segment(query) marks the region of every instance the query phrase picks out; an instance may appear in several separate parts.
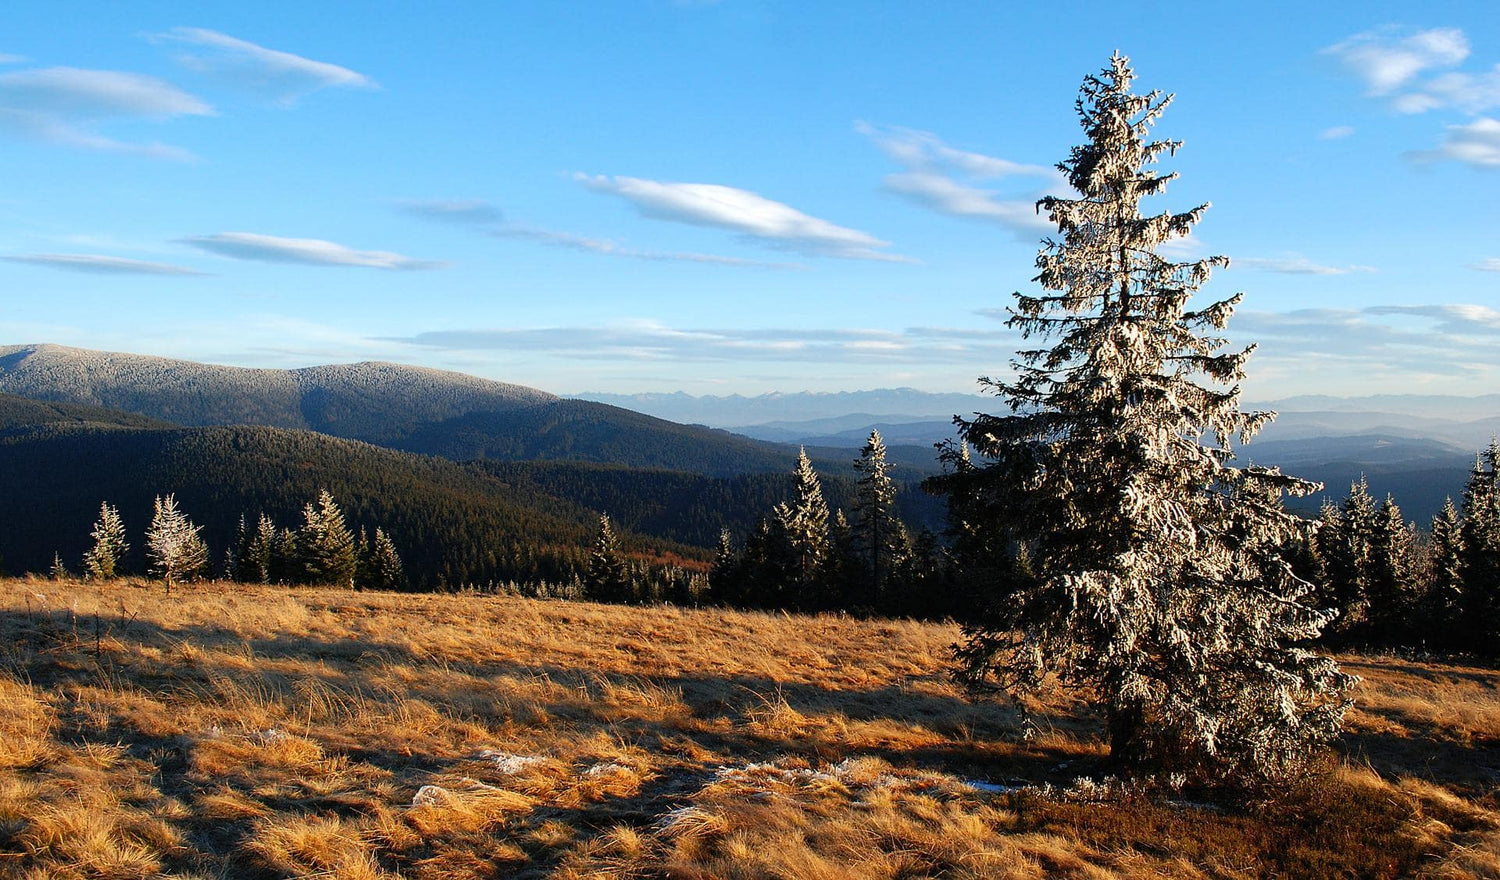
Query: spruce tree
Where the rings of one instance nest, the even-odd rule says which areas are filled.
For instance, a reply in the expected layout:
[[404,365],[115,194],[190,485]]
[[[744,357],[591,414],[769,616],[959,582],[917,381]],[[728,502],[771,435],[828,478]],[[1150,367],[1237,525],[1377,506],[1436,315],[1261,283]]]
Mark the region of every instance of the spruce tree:
[[1384,646],[1411,645],[1416,635],[1414,617],[1418,611],[1417,537],[1414,528],[1406,523],[1396,502],[1389,494],[1375,512],[1374,530],[1370,544],[1370,564],[1367,576],[1368,620],[1367,638],[1370,643]]
[[1500,444],[1492,440],[1489,447],[1479,455],[1464,492],[1461,554],[1463,579],[1463,629],[1469,649],[1490,657],[1500,656]]
[[1428,550],[1427,587],[1423,602],[1424,608],[1421,616],[1425,642],[1439,649],[1452,650],[1461,646],[1461,639],[1458,634],[1461,626],[1464,586],[1462,569],[1463,557],[1462,518],[1449,497],[1442,509],[1434,518]]
[[262,513],[253,527],[242,519],[240,536],[237,546],[236,571],[237,576],[242,582],[266,584],[272,581],[272,559],[277,538],[277,529],[268,515]]
[[307,583],[352,586],[357,562],[353,533],[349,531],[342,511],[328,490],[321,490],[316,502],[304,506],[304,523],[297,535],[297,551],[303,578]]
[[628,567],[620,549],[607,513],[599,518],[599,528],[593,548],[588,559],[585,582],[588,598],[602,602],[626,602],[633,598],[632,586]]
[[[1315,749],[1338,735],[1351,681],[1332,660],[1299,648],[1331,617],[1306,603],[1312,585],[1294,576],[1282,547],[1305,530],[1304,522],[1282,509],[1282,494],[1306,494],[1317,486],[1262,467],[1234,467],[1232,443],[1248,441],[1275,414],[1239,411],[1239,385],[1250,350],[1228,351],[1219,335],[1241,296],[1189,311],[1188,301],[1225,257],[1174,264],[1156,252],[1160,244],[1187,234],[1206,208],[1144,216],[1139,201],[1160,193],[1175,175],[1159,175],[1147,166],[1179,144],[1147,136],[1171,98],[1132,94],[1129,61],[1117,53],[1101,74],[1086,77],[1076,107],[1088,140],[1059,165],[1078,196],[1044,198],[1037,204],[1058,228],[1060,240],[1047,239],[1037,261],[1039,294],[1017,294],[1009,326],[1051,344],[1018,353],[1011,379],[980,379],[1005,400],[1011,414],[955,418],[960,436],[986,461],[967,472],[956,468],[936,486],[961,493],[969,479],[994,498],[978,508],[989,520],[972,524],[1031,541],[1032,578],[1012,594],[1006,613],[965,629],[960,677],[973,686],[1026,694],[1054,681],[1092,695],[1106,715],[1112,756],[1127,773],[1179,771],[1208,783],[1284,781],[1306,767]],[[950,443],[944,460],[956,466],[962,450]]]
[[377,527],[367,546],[365,560],[366,579],[364,585],[370,589],[391,591],[405,589],[407,582],[403,565],[394,543],[381,527]]
[[186,514],[178,508],[173,493],[163,497],[159,496],[154,499],[153,517],[146,533],[146,547],[153,571],[164,579],[168,592],[174,583],[203,577],[209,563],[208,549],[199,534],[201,527],[193,524]]
[[786,603],[799,608],[815,607],[823,603],[820,586],[829,546],[829,513],[819,479],[803,449],[799,451],[798,461],[794,473],[794,493],[791,500],[777,505],[773,511],[773,518],[785,544],[785,555],[789,564],[785,582],[781,587]]
[[1325,580],[1320,591],[1319,606],[1338,612],[1337,616],[1327,628],[1326,634],[1337,640],[1348,641],[1366,637],[1369,632],[1370,581],[1374,568],[1377,515],[1376,505],[1369,493],[1364,476],[1351,484],[1349,494],[1339,503],[1325,502],[1316,533],[1316,544]]
[[867,591],[858,600],[871,605],[878,603],[892,567],[909,552],[909,538],[895,511],[896,486],[889,474],[890,467],[886,460],[886,447],[878,430],[873,429],[854,466],[859,475],[856,486],[854,535],[868,580]]
[[106,502],[102,502],[99,515],[91,531],[93,542],[90,550],[84,555],[83,564],[86,575],[92,580],[102,580],[117,577],[121,563],[130,546],[126,539],[126,530],[117,509]]

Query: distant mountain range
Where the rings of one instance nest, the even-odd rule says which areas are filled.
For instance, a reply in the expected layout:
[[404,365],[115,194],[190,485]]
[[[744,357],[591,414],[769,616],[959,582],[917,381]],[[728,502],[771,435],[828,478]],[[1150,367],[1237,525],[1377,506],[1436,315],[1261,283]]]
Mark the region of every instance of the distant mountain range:
[[[1280,416],[1250,444],[1239,450],[1242,459],[1281,467],[1288,472],[1326,484],[1325,492],[1291,503],[1305,513],[1315,512],[1325,498],[1343,498],[1352,482],[1365,475],[1375,496],[1394,495],[1408,516],[1426,524],[1449,495],[1457,499],[1478,450],[1500,433],[1500,393],[1475,397],[1406,395],[1382,395],[1348,398],[1312,395],[1246,404],[1246,408],[1276,410]],[[952,416],[1004,412],[998,398],[977,395],[935,394],[904,388],[830,394],[802,393],[694,397],[686,394],[582,395],[590,399],[618,403],[666,418],[686,418],[766,441],[836,447],[858,445],[876,428],[890,445],[925,447],[956,437]]]

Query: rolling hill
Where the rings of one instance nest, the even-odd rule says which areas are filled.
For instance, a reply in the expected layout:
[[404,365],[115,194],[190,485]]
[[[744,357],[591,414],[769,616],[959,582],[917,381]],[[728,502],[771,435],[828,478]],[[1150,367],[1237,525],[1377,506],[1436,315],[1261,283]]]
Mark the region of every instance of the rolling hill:
[[[0,347],[0,391],[36,400],[106,407],[186,426],[249,425],[309,430],[405,451],[453,459],[568,460],[682,471],[712,476],[787,472],[795,461],[796,449],[700,426],[683,425],[606,404],[560,398],[538,390],[445,371],[387,363],[365,363],[278,370],[226,367],[173,359],[44,345]],[[891,451],[899,479],[916,480],[935,470],[935,455],[929,447]],[[808,450],[821,470],[836,473],[846,469],[860,443]]]

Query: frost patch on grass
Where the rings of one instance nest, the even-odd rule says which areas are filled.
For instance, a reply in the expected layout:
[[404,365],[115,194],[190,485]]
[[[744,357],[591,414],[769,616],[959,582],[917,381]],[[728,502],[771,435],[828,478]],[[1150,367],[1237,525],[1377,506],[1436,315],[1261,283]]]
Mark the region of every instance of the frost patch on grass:
[[474,759],[490,762],[498,772],[508,775],[518,774],[534,766],[544,763],[547,759],[542,756],[517,754],[501,750],[489,749],[484,749],[475,754]]

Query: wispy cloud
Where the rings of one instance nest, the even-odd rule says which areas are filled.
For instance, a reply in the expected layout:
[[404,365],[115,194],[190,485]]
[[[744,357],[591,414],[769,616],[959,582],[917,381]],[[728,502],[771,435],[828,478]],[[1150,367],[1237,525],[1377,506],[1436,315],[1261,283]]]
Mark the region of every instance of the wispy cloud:
[[972,363],[975,359],[1008,358],[1013,351],[1018,337],[1006,332],[979,332],[915,326],[902,331],[823,329],[746,328],[729,329],[677,328],[655,320],[634,320],[606,326],[561,326],[540,328],[436,331],[388,341],[447,351],[492,351],[544,353],[582,359],[703,362],[755,361],[797,363]]
[[1364,82],[1368,94],[1375,96],[1391,95],[1426,71],[1456,66],[1470,55],[1469,41],[1461,29],[1453,28],[1437,28],[1408,34],[1392,27],[1359,33],[1326,49],[1322,52],[1338,59],[1347,69]]
[[1330,276],[1357,273],[1371,273],[1377,271],[1374,267],[1359,265],[1336,266],[1317,263],[1302,256],[1292,256],[1283,258],[1237,258],[1232,260],[1230,268],[1241,268],[1285,274]]
[[196,71],[213,75],[232,83],[287,102],[318,89],[336,87],[377,88],[377,84],[365,75],[341,66],[266,47],[216,31],[201,28],[179,27],[151,37],[154,41],[199,47],[203,51],[183,53],[179,59],[184,65]]
[[9,262],[35,265],[72,271],[99,274],[146,275],[163,276],[204,276],[209,274],[183,266],[100,255],[77,254],[39,253],[4,256],[0,258]]
[[1369,393],[1382,387],[1459,381],[1500,384],[1500,312],[1486,306],[1464,304],[1380,306],[1361,309],[1311,309],[1282,313],[1247,311],[1237,313],[1229,326],[1229,337],[1257,341],[1260,347],[1249,366],[1259,380],[1305,385],[1307,375],[1359,377],[1350,388],[1326,389],[1329,393]]
[[865,232],[837,225],[749,191],[716,184],[664,182],[631,177],[577,174],[574,178],[593,191],[620,197],[632,205],[640,214],[650,218],[728,230],[758,244],[818,257],[904,262],[911,259],[886,251],[891,244]]
[[1488,258],[1469,265],[1469,268],[1481,271],[1494,272],[1500,272],[1500,258]]
[[14,54],[0,53],[0,64],[16,64],[25,63],[28,59],[23,56]]
[[785,269],[807,269],[803,264],[767,261],[692,252],[666,252],[637,250],[612,239],[583,236],[565,232],[513,224],[492,229],[489,233],[498,238],[530,241],[550,246],[566,248],[609,256],[622,257],[659,262],[688,262],[752,268]]
[[[1389,28],[1358,34],[1322,51],[1337,58],[1366,85],[1366,95],[1388,101],[1394,110],[1414,115],[1442,109],[1473,115],[1500,108],[1500,63],[1481,73],[1452,70],[1470,57],[1471,49],[1467,36],[1458,28],[1442,28],[1413,32]],[[1477,168],[1500,167],[1500,121],[1485,116],[1468,123],[1448,125],[1437,149],[1408,151],[1405,157],[1417,164],[1453,160]]]
[[472,198],[454,198],[450,199],[408,199],[397,202],[398,209],[410,215],[427,219],[463,225],[483,226],[500,222],[504,218],[500,209],[485,200]]
[[1346,125],[1340,125],[1327,128],[1320,132],[1318,136],[1319,140],[1335,140],[1347,138],[1351,136],[1355,133],[1355,127]]
[[246,260],[310,265],[362,267],[389,270],[424,270],[444,267],[442,262],[418,259],[386,251],[357,250],[338,243],[316,239],[290,238],[242,232],[229,232],[212,235],[186,238],[183,242],[217,255]]
[[[1048,193],[1062,194],[1071,191],[1061,172],[1050,166],[1026,164],[951,147],[933,133],[897,127],[880,127],[858,121],[856,131],[871,139],[884,153],[906,169],[883,177],[883,189],[940,213],[996,223],[1029,240],[1052,229],[1051,223],[1036,211],[1035,202]],[[976,182],[1017,179],[1029,182],[1023,191],[1006,196],[995,190],[979,186]]]
[[1500,168],[1500,120],[1488,117],[1482,117],[1469,124],[1447,126],[1442,143],[1434,150],[1410,152],[1406,154],[1410,160],[1420,163],[1455,161],[1478,168]]
[[75,147],[180,160],[193,158],[186,150],[158,143],[146,144],[124,142],[99,134],[96,127],[112,120],[141,119],[159,121],[181,116],[210,115],[214,110],[200,99],[158,78],[132,73],[64,67],[52,67],[0,74],[0,128],[12,135]]

